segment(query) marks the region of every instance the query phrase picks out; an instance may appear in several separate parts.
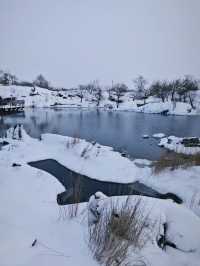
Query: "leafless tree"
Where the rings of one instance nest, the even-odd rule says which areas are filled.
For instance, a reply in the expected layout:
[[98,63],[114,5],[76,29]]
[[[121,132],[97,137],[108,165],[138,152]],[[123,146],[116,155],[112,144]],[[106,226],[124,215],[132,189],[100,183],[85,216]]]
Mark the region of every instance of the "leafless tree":
[[121,83],[116,83],[118,84],[114,84],[112,88],[112,91],[115,97],[115,101],[118,109],[120,103],[122,102],[122,99],[121,99],[125,94],[127,92],[128,88],[125,84]]
[[135,96],[137,99],[141,99],[144,100],[144,105],[145,103],[145,101],[148,96],[149,92],[147,88],[146,89],[147,82],[144,77],[140,75],[141,76],[139,76],[135,79],[133,80],[135,87]]
[[50,85],[48,81],[44,78],[44,76],[40,74],[40,76],[39,74],[33,82],[34,85],[44,88],[49,88],[49,84]]
[[77,95],[80,99],[81,103],[84,97],[85,86],[83,85],[79,85],[78,91],[79,90]]
[[100,102],[101,101],[103,97],[102,92],[102,90],[99,86],[97,89],[96,87],[95,97],[97,106],[99,106]]

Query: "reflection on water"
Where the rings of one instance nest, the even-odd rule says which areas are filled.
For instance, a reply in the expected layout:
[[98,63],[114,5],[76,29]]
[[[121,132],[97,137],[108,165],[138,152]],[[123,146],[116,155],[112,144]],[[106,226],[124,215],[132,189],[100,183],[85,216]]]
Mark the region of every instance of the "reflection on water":
[[33,137],[38,137],[43,133],[52,133],[70,136],[77,136],[89,140],[94,140],[103,145],[111,146],[118,150],[123,150],[133,157],[137,158],[158,159],[164,150],[157,146],[157,141],[152,138],[143,140],[142,135],[147,134],[151,136],[155,133],[162,132],[167,135],[186,136],[200,136],[200,116],[195,116],[191,117],[185,116],[165,116],[128,112],[112,112],[92,110],[83,110],[59,108],[55,109],[43,108],[36,108],[34,109],[28,109],[23,113],[14,114],[0,118],[0,135],[2,136],[9,127],[19,123],[23,124],[28,133]]

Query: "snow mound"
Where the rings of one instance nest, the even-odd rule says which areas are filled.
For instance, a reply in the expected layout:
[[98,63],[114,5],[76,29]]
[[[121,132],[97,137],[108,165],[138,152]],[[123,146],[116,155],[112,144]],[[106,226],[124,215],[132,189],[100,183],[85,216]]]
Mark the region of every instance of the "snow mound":
[[164,138],[165,136],[165,134],[163,133],[155,133],[157,134],[153,134],[154,139],[155,138],[159,138],[157,139],[161,138]]
[[173,151],[177,153],[180,153],[188,155],[193,155],[199,153],[200,153],[200,146],[193,147],[185,146],[183,143],[184,138],[174,137],[176,136],[168,136],[170,137],[163,138],[161,139],[159,144],[158,145],[167,149]]
[[[174,203],[161,200],[137,196],[123,196],[107,198],[104,195],[98,198],[94,194],[90,199],[88,206],[90,224],[97,223],[101,216],[108,214],[108,210],[114,206],[115,214],[120,213],[120,209],[128,205],[128,209],[134,208],[138,204],[138,200],[141,200],[139,206],[141,214],[142,211],[143,217],[140,213],[140,218],[147,217],[147,223],[150,227],[143,228],[143,237],[147,235],[149,236],[147,242],[141,251],[142,257],[147,258],[151,266],[152,265],[160,265],[161,256],[164,260],[162,265],[174,265],[178,266],[187,265],[198,265],[200,258],[200,218],[197,216],[184,206],[180,206]],[[167,243],[171,243],[175,246],[173,247],[167,244],[163,250],[158,244],[159,240],[164,234]],[[133,246],[132,252],[134,255],[135,249]],[[130,254],[130,263],[132,257]],[[191,227],[191,231],[187,229]],[[154,255],[151,254],[152,250]]]
[[32,139],[31,138],[26,132],[23,127],[23,125],[19,124],[14,127],[9,128],[6,132],[6,136],[5,137],[9,139],[24,141],[28,141]]

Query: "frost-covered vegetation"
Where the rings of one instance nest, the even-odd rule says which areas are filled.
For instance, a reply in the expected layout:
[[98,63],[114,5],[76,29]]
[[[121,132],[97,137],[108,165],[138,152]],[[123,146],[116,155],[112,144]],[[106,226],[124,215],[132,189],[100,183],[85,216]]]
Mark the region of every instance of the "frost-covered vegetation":
[[99,81],[94,81],[71,88],[58,87],[52,86],[50,82],[41,74],[36,77],[34,81],[30,82],[24,81],[20,81],[16,76],[4,71],[0,71],[0,97],[14,97],[25,100],[25,106],[30,107],[48,107],[61,105],[67,107],[77,107],[88,108],[90,107],[103,108],[111,110],[131,110],[139,112],[152,113],[170,114],[185,115],[200,114],[200,98],[199,81],[190,76],[170,81],[161,81],[159,80],[149,84],[144,77],[140,76],[133,80],[132,86],[128,87],[125,83],[112,83],[112,85],[100,85]]

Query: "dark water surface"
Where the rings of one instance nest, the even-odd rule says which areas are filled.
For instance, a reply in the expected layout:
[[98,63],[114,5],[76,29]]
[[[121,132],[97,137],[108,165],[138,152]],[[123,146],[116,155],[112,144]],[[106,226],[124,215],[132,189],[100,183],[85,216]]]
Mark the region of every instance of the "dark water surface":
[[57,200],[58,204],[63,205],[73,203],[82,202],[86,202],[90,199],[88,198],[99,190],[108,196],[129,195],[142,195],[150,197],[165,199],[171,199],[180,204],[183,201],[178,197],[171,193],[162,194],[145,185],[141,183],[137,182],[126,184],[122,184],[118,183],[110,182],[99,181],[77,173],[68,169],[56,161],[57,160],[48,159],[47,160],[43,160],[29,163],[30,166],[43,170],[51,174],[57,178],[63,185],[66,189],[66,191],[58,195]]
[[0,135],[2,136],[9,127],[19,123],[23,124],[28,133],[33,137],[38,137],[43,133],[53,133],[70,136],[77,136],[90,141],[94,140],[103,145],[113,146],[115,150],[126,151],[132,158],[144,158],[154,160],[158,159],[164,151],[163,149],[157,146],[158,141],[152,138],[147,139],[143,139],[142,135],[147,134],[151,136],[155,133],[165,133],[166,135],[185,136],[200,136],[200,116],[164,116],[152,114],[146,114],[130,112],[114,112],[91,110],[84,110],[61,108],[54,109],[46,108],[37,108],[33,109],[26,109],[24,113],[13,114],[6,116],[0,118]]

